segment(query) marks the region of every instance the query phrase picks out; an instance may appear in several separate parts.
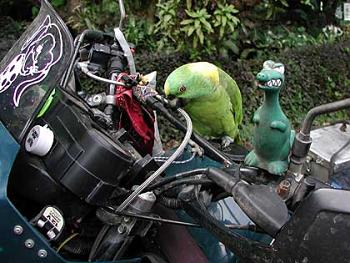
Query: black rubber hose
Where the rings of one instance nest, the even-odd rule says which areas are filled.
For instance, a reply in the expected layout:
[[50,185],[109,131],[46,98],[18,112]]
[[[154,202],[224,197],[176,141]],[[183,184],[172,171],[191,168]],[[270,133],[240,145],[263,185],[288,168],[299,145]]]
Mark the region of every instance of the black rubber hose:
[[61,248],[66,252],[76,255],[84,256],[88,256],[91,248],[93,244],[93,239],[88,239],[76,238],[71,240]]
[[174,198],[172,198],[166,197],[162,195],[158,197],[158,202],[168,208],[173,209],[178,209],[182,208],[182,204],[181,200]]

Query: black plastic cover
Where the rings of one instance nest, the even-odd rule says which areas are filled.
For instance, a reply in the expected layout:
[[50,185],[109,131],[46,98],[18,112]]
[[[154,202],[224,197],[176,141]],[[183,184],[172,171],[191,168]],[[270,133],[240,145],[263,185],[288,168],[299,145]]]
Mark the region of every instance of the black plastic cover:
[[99,126],[92,121],[88,113],[73,104],[64,97],[62,93],[58,92],[57,101],[50,111],[46,114],[42,120],[43,124],[48,124],[50,129],[54,132],[55,141],[51,150],[43,159],[48,172],[54,179],[62,184],[80,198],[91,204],[101,204],[107,201],[113,191],[119,184],[120,178],[125,177],[134,161],[131,155],[125,150],[123,145],[113,140],[99,128]]
[[278,232],[288,220],[288,210],[283,200],[279,197],[274,188],[264,185],[251,185],[241,182],[239,182],[235,187],[232,192],[233,197],[242,210],[260,227],[270,235],[275,236]]
[[319,189],[312,193],[300,206],[290,220],[281,231],[276,238],[274,247],[277,251],[274,262],[349,262],[350,256],[350,247],[349,243],[350,231],[350,191],[331,189]]

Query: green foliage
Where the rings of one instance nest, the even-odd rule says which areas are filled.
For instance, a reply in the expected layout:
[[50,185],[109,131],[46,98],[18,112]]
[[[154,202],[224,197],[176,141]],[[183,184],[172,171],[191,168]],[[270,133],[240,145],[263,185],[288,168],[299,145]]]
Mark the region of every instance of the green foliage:
[[146,20],[137,18],[135,16],[131,16],[128,20],[124,27],[123,31],[127,40],[131,43],[133,43],[138,49],[147,50],[154,50],[156,49],[156,45],[155,36],[153,32],[153,24],[150,22]]
[[[83,0],[81,5],[76,8],[72,16],[70,17],[68,22],[70,26],[78,32],[80,32],[86,28],[111,32],[114,28],[118,26],[120,15],[118,1],[114,0],[103,0],[98,3],[87,0]],[[137,14],[133,14],[130,7],[133,7],[138,12],[147,1],[133,1],[132,4],[125,2],[127,13],[127,18],[123,26],[123,31],[128,41],[136,45],[137,48],[152,50],[156,49],[156,43],[154,31],[154,26],[152,22]]]
[[[281,15],[287,12],[290,7],[290,5],[287,0],[263,0],[261,3],[260,8],[264,10],[265,12],[265,18],[268,19],[276,19]],[[300,12],[304,13],[304,10],[309,9],[313,10],[314,12],[318,7],[318,1],[316,0],[300,0],[298,4],[297,5],[299,9],[298,12]],[[304,14],[304,18],[307,19],[307,18]]]
[[288,7],[289,6],[287,1],[285,0],[266,0],[262,1],[262,3],[263,8],[266,10],[266,19],[274,19],[279,15],[282,13],[284,13]]
[[226,5],[218,4],[218,8],[215,10],[214,14],[215,18],[215,22],[214,27],[219,27],[219,35],[220,39],[222,39],[224,35],[225,32],[229,31],[234,32],[236,27],[239,23],[240,22],[238,18],[233,14],[238,14],[238,10],[235,9],[233,5],[225,4]]
[[210,1],[203,1],[194,5],[191,0],[187,0],[185,6],[179,0],[173,1],[165,0],[159,0],[157,6],[157,15],[158,21],[155,25],[155,29],[154,33],[161,34],[158,44],[159,50],[168,50],[175,45],[175,50],[190,52],[193,58],[197,58],[203,55],[219,52],[223,49],[233,49],[237,46],[227,45],[221,45],[229,39],[233,43],[235,40],[233,33],[236,32],[239,21],[237,16],[238,10],[231,4],[224,0],[214,3]]
[[[52,6],[56,9],[58,9],[62,7],[66,4],[66,0],[51,0],[50,2]],[[32,16],[33,18],[37,16],[39,12],[39,10],[40,10],[38,5],[33,5],[31,9]]]
[[315,36],[308,33],[304,27],[300,26],[292,26],[288,27],[284,26],[277,26],[272,28],[267,28],[264,30],[258,29],[260,30],[254,29],[250,31],[249,38],[249,43],[255,46],[246,49],[241,52],[241,58],[245,58],[250,57],[252,53],[256,56],[260,57],[271,52],[276,52],[280,50],[286,50],[299,47],[310,45],[320,45],[333,42],[337,40],[341,39],[342,35],[338,33],[335,33],[331,30],[325,29],[321,32]]
[[69,18],[68,23],[74,30],[80,31],[87,28],[97,30],[95,29],[108,31],[114,28],[118,23],[119,13],[119,9],[118,4],[116,0],[103,0],[98,4],[88,0],[83,0],[81,5],[77,6],[75,11],[73,15]]
[[54,8],[59,8],[65,5],[66,1],[64,0],[51,0],[51,3]]
[[157,4],[157,15],[158,21],[155,25],[154,29],[154,33],[160,35],[160,39],[157,44],[158,46],[158,50],[162,50],[165,46],[166,47],[170,45],[175,45],[175,43],[178,38],[179,33],[178,28],[178,24],[177,11],[180,1],[181,0],[177,0],[173,1],[164,1],[166,2],[159,1]]
[[[198,44],[198,41],[202,46],[204,43],[204,39],[206,34],[207,35],[214,32],[214,31],[211,25],[208,21],[211,17],[207,12],[207,10],[203,8],[203,9],[193,11],[185,10],[186,13],[189,17],[189,19],[184,20],[180,22],[180,25],[182,25],[181,31],[184,31],[189,38],[193,35],[193,45],[192,43],[193,48],[197,48]],[[194,35],[192,34],[195,33]]]

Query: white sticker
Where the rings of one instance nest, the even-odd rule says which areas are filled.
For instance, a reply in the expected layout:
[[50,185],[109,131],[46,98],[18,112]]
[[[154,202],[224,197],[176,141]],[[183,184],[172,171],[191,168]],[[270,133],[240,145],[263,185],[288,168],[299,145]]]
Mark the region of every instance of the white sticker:
[[350,3],[344,3],[344,21],[350,21]]
[[55,226],[55,227],[59,232],[62,230],[64,222],[64,220],[60,212],[56,209],[52,207],[47,207],[49,208],[46,208],[43,214],[43,215],[51,224]]

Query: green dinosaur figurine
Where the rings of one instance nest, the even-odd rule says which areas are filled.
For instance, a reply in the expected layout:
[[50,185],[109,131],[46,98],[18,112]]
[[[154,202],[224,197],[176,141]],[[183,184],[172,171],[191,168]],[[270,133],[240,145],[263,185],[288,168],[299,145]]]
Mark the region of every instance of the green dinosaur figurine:
[[263,103],[254,114],[253,119],[254,126],[253,141],[253,145],[254,149],[245,157],[245,164],[261,168],[268,171],[269,173],[279,175],[283,174],[288,169],[288,160],[290,149],[294,139],[294,131],[291,131],[291,126],[289,121],[281,109],[279,102],[279,93],[284,83],[284,65],[280,63],[276,63],[270,60],[264,62],[261,72],[257,74],[256,78],[258,83],[258,88],[264,91],[265,95],[265,98]]

